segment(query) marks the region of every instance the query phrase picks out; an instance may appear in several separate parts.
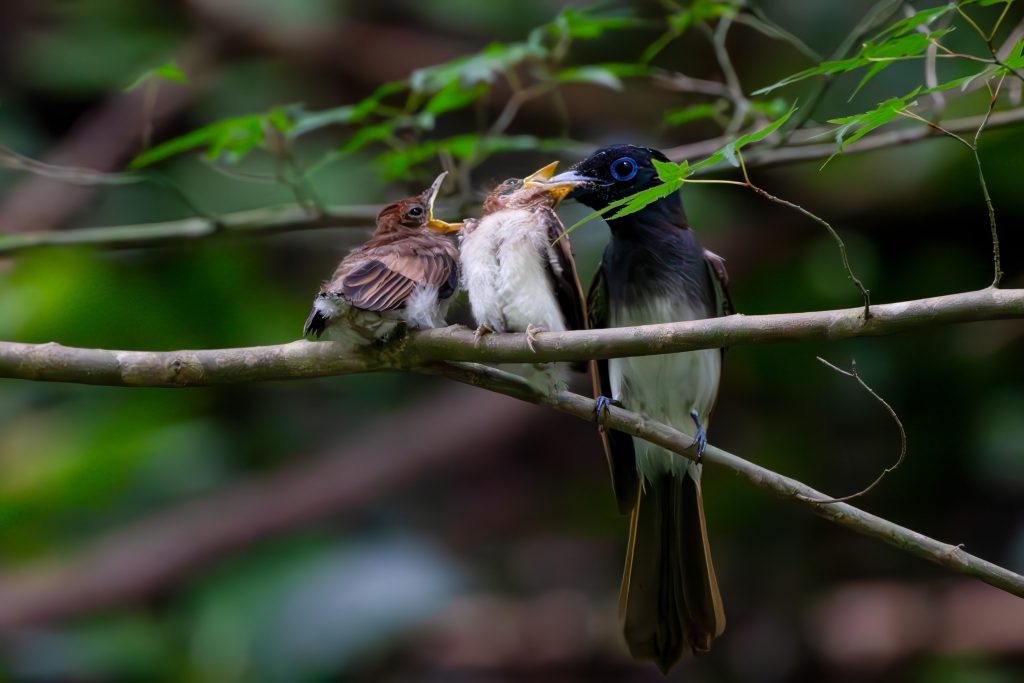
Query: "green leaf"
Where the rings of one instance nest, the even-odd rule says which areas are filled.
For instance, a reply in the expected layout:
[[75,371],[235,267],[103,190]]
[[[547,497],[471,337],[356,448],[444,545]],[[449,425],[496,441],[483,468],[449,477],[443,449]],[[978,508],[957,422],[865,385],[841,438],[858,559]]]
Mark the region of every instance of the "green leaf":
[[867,60],[856,57],[842,60],[826,61],[821,64],[790,75],[777,82],[754,91],[753,95],[763,95],[785,86],[819,75],[830,75],[845,72],[867,64]]
[[954,10],[957,5],[952,2],[943,5],[919,11],[909,17],[893,23],[887,27],[874,37],[875,41],[885,36],[901,36],[916,30],[920,26],[925,26],[930,24],[940,17]]
[[589,83],[606,87],[615,90],[623,90],[623,84],[619,77],[610,70],[599,66],[583,66],[564,69],[556,73],[556,79],[560,82],[574,82]]
[[498,75],[526,61],[542,59],[548,54],[543,46],[527,43],[502,44],[497,42],[489,45],[476,55],[460,57],[442,64],[415,70],[410,77],[410,84],[414,92],[431,94],[437,92],[456,81],[464,88],[469,88],[479,83],[493,83]]
[[293,123],[287,107],[276,107],[267,112],[223,119],[160,144],[143,152],[130,162],[129,168],[138,169],[200,147],[207,147],[207,157],[212,159],[223,158],[230,163],[235,163],[255,148],[264,146],[268,129],[281,133],[287,133]]
[[174,62],[169,60],[158,66],[144,72],[124,88],[125,93],[134,90],[142,85],[155,79],[161,79],[183,84],[188,84],[189,80],[187,76]]
[[622,207],[607,219],[609,220],[616,219],[640,211],[650,204],[679,190],[683,183],[683,179],[677,179],[652,187],[643,190],[635,194],[612,203],[608,206],[612,208]]
[[478,83],[468,88],[464,88],[460,82],[456,80],[448,84],[432,96],[424,108],[425,112],[435,116],[451,111],[464,108],[484,95],[489,91],[490,87],[487,83]]
[[906,30],[884,31],[885,40],[866,41],[857,55],[848,59],[829,61],[789,76],[775,83],[755,91],[752,95],[763,95],[781,87],[819,75],[834,75],[871,65],[870,69],[857,86],[854,95],[869,81],[894,61],[917,57],[927,49],[932,40],[936,40],[951,32],[952,27],[927,34],[918,33],[906,34]]
[[727,144],[707,158],[689,167],[692,173],[700,169],[712,166],[724,159],[734,166],[739,166],[737,154],[744,147],[752,143],[758,142],[768,137],[780,128],[792,115],[798,109],[794,103],[787,112],[763,128],[753,132],[746,134]]
[[735,15],[737,11],[737,4],[733,2],[710,0],[695,0],[690,6],[669,16],[668,21],[670,29],[677,35],[682,34],[692,26],[701,22],[729,15]]
[[1008,67],[1013,70],[1021,69],[1024,68],[1024,40],[1020,40],[1016,44],[1008,57],[1002,62]]
[[566,38],[588,40],[599,38],[609,31],[628,29],[643,25],[644,21],[635,17],[630,13],[602,14],[596,14],[591,11],[569,7],[562,10],[552,22],[542,27],[557,40]]
[[[903,111],[917,103],[913,99],[923,90],[919,87],[906,96],[888,99],[869,111],[846,117],[832,119],[828,122],[841,125],[836,131],[835,137],[838,147],[836,152],[825,162],[826,164],[837,154],[841,153],[846,146],[855,142],[874,130],[888,123],[898,116]],[[847,136],[850,131],[854,131],[851,135]]]
[[365,126],[356,131],[339,149],[341,153],[346,154],[354,152],[373,142],[387,139],[392,136],[396,127],[396,121],[393,120]]
[[666,126],[677,126],[697,120],[709,118],[714,118],[722,114],[728,105],[725,101],[721,100],[712,103],[704,103],[678,109],[667,110],[664,115],[663,122]]
[[440,153],[445,153],[457,160],[473,158],[480,160],[490,155],[503,152],[530,150],[549,151],[557,151],[565,149],[571,142],[566,140],[538,138],[530,135],[508,136],[485,136],[475,133],[469,133],[436,140],[425,140],[399,150],[389,150],[379,155],[376,160],[384,175],[389,178],[398,178],[407,177],[410,171],[417,166],[432,160]]

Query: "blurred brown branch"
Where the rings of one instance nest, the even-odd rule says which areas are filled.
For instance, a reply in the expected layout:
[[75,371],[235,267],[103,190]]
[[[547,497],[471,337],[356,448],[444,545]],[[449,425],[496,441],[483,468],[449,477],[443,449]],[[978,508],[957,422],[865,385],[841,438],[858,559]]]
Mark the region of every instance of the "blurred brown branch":
[[0,574],[0,630],[36,622],[66,618],[145,598],[182,580],[206,564],[264,538],[306,526],[313,522],[351,511],[422,479],[424,471],[437,472],[456,466],[468,467],[485,461],[482,455],[508,441],[543,411],[503,397],[452,386],[423,403],[414,404],[355,435],[344,434],[337,453],[332,446],[321,456],[301,460],[271,475],[252,478],[210,495],[175,507],[101,538],[65,561],[32,565]]
[[1024,289],[988,289],[895,303],[872,305],[870,318],[865,319],[863,307],[814,312],[726,317],[664,324],[537,334],[532,348],[524,334],[491,334],[477,340],[473,331],[457,326],[413,332],[385,347],[354,349],[340,342],[302,340],[274,346],[156,352],[75,348],[54,343],[38,344],[0,342],[0,377],[29,380],[135,387],[183,387],[255,381],[298,379],[391,370],[416,370],[444,361],[502,362],[547,362],[650,355],[760,343],[816,339],[832,340],[892,334],[948,324],[1024,317]]
[[[381,205],[334,207],[319,217],[303,207],[293,206],[261,209],[224,214],[216,218],[194,218],[149,224],[89,228],[66,231],[33,231],[32,235],[0,234],[0,256],[11,255],[24,250],[54,246],[89,245],[105,248],[157,246],[200,238],[223,232],[266,234],[332,227],[372,227]],[[835,143],[813,143],[809,141],[833,133],[829,128],[800,130],[787,145],[776,147],[754,147],[744,153],[746,168],[773,166],[827,158],[837,152]],[[923,126],[873,134],[845,147],[843,154],[867,152],[925,140],[944,133],[929,127]],[[733,136],[723,136],[664,150],[673,161],[702,160],[732,140]],[[993,113],[988,119],[985,131],[1024,122],[1024,107]],[[983,115],[951,120],[942,127],[954,133],[974,133],[986,119]]]
[[199,217],[161,223],[76,229],[76,230],[0,235],[0,255],[46,246],[91,245],[108,248],[146,247],[180,243],[216,235],[246,235],[280,233],[322,228],[357,227],[372,229],[380,206],[351,206],[330,208],[322,214],[296,205],[288,205],[226,214],[215,220]]

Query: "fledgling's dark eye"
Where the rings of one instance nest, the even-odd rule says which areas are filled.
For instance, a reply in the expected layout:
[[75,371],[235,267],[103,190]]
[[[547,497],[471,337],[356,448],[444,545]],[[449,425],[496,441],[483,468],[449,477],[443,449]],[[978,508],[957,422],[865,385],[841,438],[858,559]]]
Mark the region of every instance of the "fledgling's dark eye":
[[420,206],[413,206],[406,211],[406,217],[411,218],[418,218],[423,215],[424,209]]
[[618,181],[627,181],[633,179],[636,175],[638,171],[638,166],[635,160],[630,157],[622,157],[613,162],[610,167],[610,172],[613,178]]

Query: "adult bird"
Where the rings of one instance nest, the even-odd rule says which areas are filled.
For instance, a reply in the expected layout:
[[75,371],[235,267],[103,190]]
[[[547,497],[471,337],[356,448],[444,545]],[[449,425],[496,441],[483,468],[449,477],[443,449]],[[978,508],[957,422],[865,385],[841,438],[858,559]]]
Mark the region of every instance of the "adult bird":
[[[570,244],[554,208],[579,182],[551,180],[557,165],[555,161],[523,179],[509,179],[499,184],[485,199],[483,216],[479,219],[471,218],[463,222],[460,256],[463,288],[467,291],[473,315],[478,325],[478,336],[488,332],[524,332],[532,348],[537,332],[583,328],[586,321],[585,302]],[[550,378],[555,385],[565,380],[553,372]]]
[[323,283],[304,326],[304,335],[313,335],[318,338],[327,330],[336,331],[339,339],[362,344],[387,338],[403,323],[417,329],[443,326],[449,301],[458,285],[458,249],[445,234],[459,229],[461,225],[447,223],[433,217],[433,206],[446,174],[442,172],[424,193],[386,206],[377,216],[375,232],[367,242],[350,252],[339,264],[330,280]]
[[[698,449],[696,462],[649,443],[615,431],[605,433],[615,494],[621,511],[630,513],[630,532],[619,609],[624,612],[624,635],[634,658],[653,659],[665,674],[686,651],[707,652],[726,624],[709,546],[702,502],[700,457],[706,445],[706,427],[718,393],[722,350],[711,349],[680,353],[598,361],[599,412],[611,401],[692,434]],[[591,327],[618,327],[709,318],[732,313],[723,259],[703,248],[688,224],[678,193],[673,193],[632,214],[607,220],[612,235],[592,284],[588,303]],[[603,209],[615,201],[660,184],[653,161],[669,161],[657,150],[629,145],[615,145],[597,151],[552,181],[588,181],[569,196],[594,209]]]

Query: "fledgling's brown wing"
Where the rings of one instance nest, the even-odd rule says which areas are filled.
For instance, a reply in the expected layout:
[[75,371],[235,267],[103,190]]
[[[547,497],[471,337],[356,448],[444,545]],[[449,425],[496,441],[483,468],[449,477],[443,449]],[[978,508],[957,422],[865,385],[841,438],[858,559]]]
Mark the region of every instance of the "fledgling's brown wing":
[[396,309],[403,305],[417,285],[431,285],[438,288],[439,298],[445,298],[453,294],[457,278],[457,263],[453,246],[446,241],[442,243],[424,236],[412,236],[405,239],[366,249],[359,254],[358,261],[342,272],[324,289],[335,289],[356,308],[378,312]]
[[552,248],[548,250],[553,257],[548,269],[559,306],[568,329],[587,329],[587,315],[586,300],[578,274],[569,238],[564,232],[564,226],[554,210],[546,206],[538,210],[538,217],[545,222],[547,235]]

